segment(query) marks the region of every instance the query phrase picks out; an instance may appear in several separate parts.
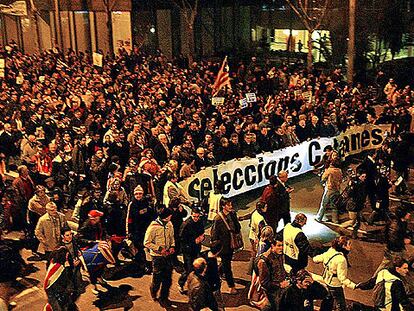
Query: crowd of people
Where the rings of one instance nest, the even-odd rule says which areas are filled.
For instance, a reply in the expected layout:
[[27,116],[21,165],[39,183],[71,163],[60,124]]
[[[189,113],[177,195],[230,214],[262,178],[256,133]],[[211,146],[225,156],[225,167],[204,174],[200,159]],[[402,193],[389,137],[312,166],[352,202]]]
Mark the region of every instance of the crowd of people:
[[[414,93],[409,86],[400,89],[393,80],[377,79],[385,95],[374,97],[359,84],[354,87],[345,84],[340,68],[328,73],[316,70],[309,72],[297,66],[274,67],[270,62],[261,63],[254,56],[249,63],[232,64],[231,87],[220,90],[217,95],[225,98],[223,105],[212,105],[212,87],[221,63],[204,60],[189,64],[183,56],[169,61],[161,52],[147,54],[135,49],[129,53],[121,50],[117,57],[106,57],[102,67],[93,66],[90,54],[55,49],[36,54],[23,54],[13,43],[6,50],[6,75],[0,82],[0,232],[22,231],[34,255],[47,261],[45,288],[51,310],[72,310],[76,308],[75,300],[83,293],[81,270],[87,270],[95,294],[108,284],[102,276],[106,265],[131,260],[145,273],[152,273],[151,298],[164,306],[170,304],[168,297],[174,268],[182,273],[179,282],[180,292],[188,294],[191,311],[206,308],[223,311],[225,306],[220,294],[221,274],[226,281],[232,294],[237,294],[231,264],[234,252],[243,246],[240,223],[231,201],[223,197],[222,183],[218,181],[205,204],[190,202],[179,182],[206,167],[227,161],[292,146],[314,138],[335,136],[355,124],[392,124],[392,131],[401,141],[386,144],[377,151],[372,161],[390,167],[391,161],[401,177],[407,179],[407,165],[410,161],[403,135],[413,129],[413,107]],[[256,283],[263,286],[267,310],[313,310],[313,300],[321,300],[327,311],[335,302],[338,310],[344,310],[342,284],[356,289],[356,284],[346,278],[346,254],[350,249],[349,239],[342,237],[336,239],[327,253],[312,258],[316,262],[324,262],[332,276],[324,276],[329,290],[313,280],[306,268],[312,250],[301,229],[306,223],[306,215],[299,214],[291,221],[289,199],[288,172],[282,171],[270,178],[251,223],[252,268]],[[344,226],[353,226],[356,239],[366,194],[375,213],[370,221],[387,220],[388,204],[377,196],[384,192],[377,189],[379,175],[366,162],[347,189],[346,206],[350,220]],[[342,179],[340,165],[333,150],[328,150],[323,165],[326,190],[317,219],[323,221],[328,204],[333,211],[332,222],[338,222],[339,184]],[[398,259],[407,240],[398,241],[388,248],[394,268],[384,268],[380,274],[384,279],[398,276],[407,263]],[[206,221],[212,223],[210,250],[202,253]],[[240,104],[246,93],[256,93],[256,101]],[[284,222],[284,231],[276,233],[280,219]],[[398,192],[407,192],[404,182],[400,182]],[[406,217],[399,214],[394,221],[400,224]],[[378,113],[373,105],[381,103],[384,108]],[[358,283],[358,288],[369,288],[372,282],[363,286]],[[331,261],[329,255],[341,253]],[[182,253],[184,264],[176,257]],[[361,191],[363,182],[368,191]]]

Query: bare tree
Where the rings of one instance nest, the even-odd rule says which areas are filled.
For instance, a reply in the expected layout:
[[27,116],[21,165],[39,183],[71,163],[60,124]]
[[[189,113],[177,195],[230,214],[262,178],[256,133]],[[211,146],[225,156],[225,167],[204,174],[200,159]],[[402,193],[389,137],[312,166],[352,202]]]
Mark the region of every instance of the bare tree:
[[188,54],[187,56],[190,64],[193,62],[195,50],[194,43],[194,23],[198,13],[199,5],[199,0],[169,0],[173,5],[179,9],[183,17],[184,17],[188,32],[187,36],[187,40]]
[[291,8],[299,18],[309,33],[308,42],[307,41],[308,48],[307,63],[307,67],[309,70],[312,69],[313,62],[312,59],[312,50],[313,48],[312,35],[315,31],[319,29],[324,18],[329,4],[333,0],[286,0]]
[[114,53],[113,37],[112,24],[112,11],[117,0],[103,0],[103,3],[105,7],[105,11],[107,16],[107,22],[106,20],[107,25],[108,37],[108,43],[109,51],[111,55]]

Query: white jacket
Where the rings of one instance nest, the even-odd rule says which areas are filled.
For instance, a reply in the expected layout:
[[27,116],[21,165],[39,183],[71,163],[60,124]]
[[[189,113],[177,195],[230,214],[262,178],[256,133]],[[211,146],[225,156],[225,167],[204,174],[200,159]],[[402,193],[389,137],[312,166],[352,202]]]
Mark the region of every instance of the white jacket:
[[161,220],[158,217],[156,220],[152,221],[146,231],[144,239],[144,246],[150,250],[150,255],[155,256],[161,256],[161,250],[164,249],[168,250],[175,246],[174,233],[174,229],[172,224],[170,221],[166,224],[163,224]]
[[324,272],[323,276],[324,282],[328,285],[332,287],[340,287],[345,286],[350,288],[355,289],[356,284],[347,278],[347,273],[348,265],[345,257],[342,252],[338,252],[333,248],[331,248],[323,254],[313,257],[313,261],[316,263],[323,263],[324,267]]

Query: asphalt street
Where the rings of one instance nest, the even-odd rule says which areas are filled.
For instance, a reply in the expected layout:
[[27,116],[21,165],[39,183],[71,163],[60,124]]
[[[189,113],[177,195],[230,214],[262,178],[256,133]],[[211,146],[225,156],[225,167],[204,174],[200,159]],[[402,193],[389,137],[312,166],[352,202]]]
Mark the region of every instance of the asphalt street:
[[[122,275],[122,271],[118,271],[109,279],[110,289],[96,296],[92,294],[90,284],[87,288],[86,293],[81,296],[77,304],[81,311],[100,310],[163,310],[158,303],[152,301],[149,292],[151,279],[150,275],[127,277],[119,279]],[[326,225],[318,223],[313,219],[318,209],[323,190],[318,177],[311,173],[293,179],[290,184],[295,190],[291,196],[291,208],[293,213],[304,212],[308,217],[308,222],[304,229],[312,244],[319,247],[328,246],[330,241],[340,232],[338,228],[334,226],[330,228]],[[368,279],[376,269],[382,259],[384,246],[376,241],[380,235],[380,227],[370,228],[364,226],[360,229],[373,233],[361,240],[353,240],[350,261],[349,278],[355,282],[359,282]],[[21,286],[16,289],[16,294],[13,299],[17,304],[14,310],[29,311],[42,310],[46,300],[46,296],[42,288],[45,271],[45,262],[34,262],[28,261],[31,267],[30,273],[20,281]],[[249,258],[249,247],[236,254],[233,263],[233,269],[236,280],[237,295],[229,295],[227,284],[223,282],[222,291],[227,310],[255,310],[247,300],[247,295],[249,283],[249,277],[247,273]],[[234,202],[237,207],[239,215],[244,215],[254,209],[255,202],[262,191],[258,190],[235,198]],[[186,296],[179,293],[177,282],[179,274],[174,272],[170,298],[174,302],[170,310],[188,310]],[[346,296],[349,301],[356,301],[367,305],[371,305],[371,296],[369,292],[345,289]],[[249,224],[249,219],[242,222],[245,245],[249,246],[247,235]],[[309,270],[316,274],[320,274],[323,267],[313,264],[310,259]],[[27,260],[30,252],[23,250],[23,256]]]

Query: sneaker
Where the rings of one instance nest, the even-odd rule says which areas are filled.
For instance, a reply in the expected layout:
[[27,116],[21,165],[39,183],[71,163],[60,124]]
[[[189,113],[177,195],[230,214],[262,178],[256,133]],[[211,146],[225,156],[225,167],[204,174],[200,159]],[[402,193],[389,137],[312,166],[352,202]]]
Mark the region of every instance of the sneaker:
[[229,291],[230,296],[231,295],[234,295],[238,293],[237,289],[235,287],[231,287]]

